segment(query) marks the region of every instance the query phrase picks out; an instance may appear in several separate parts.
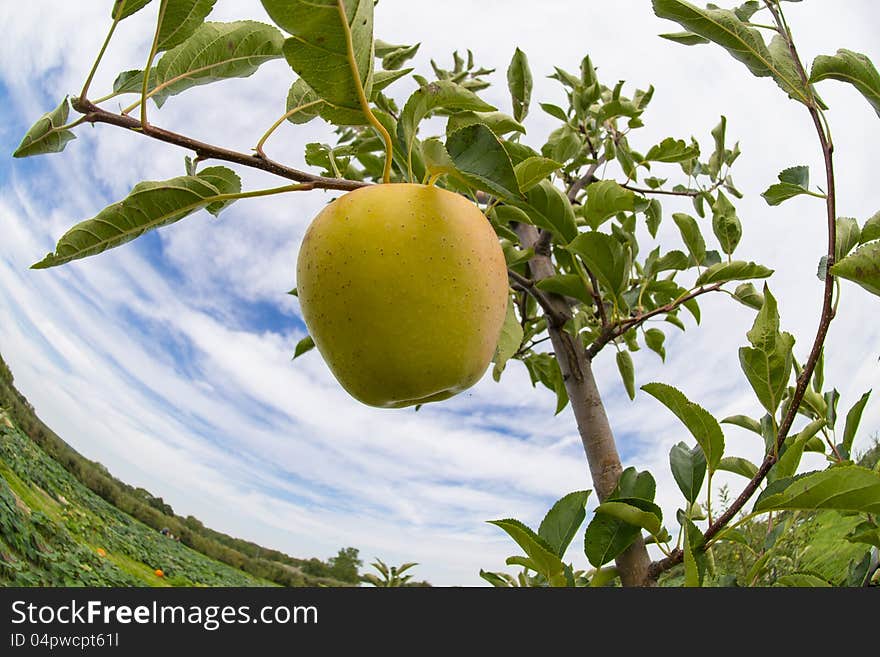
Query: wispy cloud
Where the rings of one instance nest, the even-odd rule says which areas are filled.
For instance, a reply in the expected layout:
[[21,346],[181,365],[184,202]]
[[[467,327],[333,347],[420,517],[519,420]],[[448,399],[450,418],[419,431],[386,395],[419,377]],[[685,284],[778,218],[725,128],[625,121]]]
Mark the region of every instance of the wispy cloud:
[[[515,515],[536,526],[549,502],[571,490],[590,487],[579,439],[568,410],[554,418],[552,393],[531,387],[523,367],[513,362],[499,385],[487,379],[464,395],[419,411],[379,411],[355,403],[336,384],[315,352],[290,363],[293,345],[304,334],[296,300],[284,293],[293,286],[296,249],[309,220],[334,195],[316,193],[238,202],[216,220],[203,212],[128,246],[56,270],[27,270],[68,227],[121,197],[138,181],[181,174],[183,152],[103,126],[79,129],[80,138],[63,155],[1,165],[0,346],[19,384],[47,422],[75,447],[130,483],[144,486],[211,526],[304,556],[328,556],[342,545],[357,545],[365,556],[422,562],[417,574],[440,584],[475,584],[479,567],[499,568],[512,548],[485,519]],[[503,74],[515,44],[527,51],[536,77],[536,98],[559,101],[560,91],[546,76],[555,64],[573,70],[588,51],[604,79],[658,87],[643,136],[635,139],[643,150],[665,136],[697,136],[708,147],[708,130],[726,113],[729,140],[740,139],[744,151],[733,172],[746,197],[738,206],[746,230],[741,253],[778,270],[770,283],[781,304],[784,327],[799,337],[797,351],[802,360],[812,336],[822,289],[814,275],[823,239],[822,210],[812,199],[797,199],[772,210],[757,196],[787,165],[810,164],[816,176],[821,166],[807,118],[768,81],[750,78],[742,66],[714,48],[686,49],[654,38],[671,27],[653,18],[645,2],[616,2],[629,21],[624,42],[616,15],[588,10],[583,3],[546,2],[538,14],[526,3],[458,3],[469,19],[460,21],[455,6],[385,0],[377,6],[377,35],[392,42],[423,42],[418,65],[470,47],[480,63],[498,68],[489,100],[508,107]],[[67,93],[76,92],[106,27],[107,4],[34,1],[25,8],[0,5],[6,36],[0,43],[0,81],[5,89],[2,146],[9,153],[28,124]],[[682,334],[669,325],[666,364],[645,350],[634,355],[638,382],[674,381],[686,394],[718,415],[759,412],[735,356],[754,313],[722,297],[703,303],[703,324]],[[224,82],[171,99],[160,112],[150,109],[156,123],[246,151],[282,111],[290,70],[279,60],[247,80]],[[666,462],[670,445],[689,438],[670,413],[643,393],[632,403],[623,395],[612,358],[601,356],[595,368],[627,464],[654,468],[665,513],[672,518],[679,499]],[[827,87],[840,169],[840,212],[863,219],[876,211],[872,160],[880,145],[873,112],[849,89]],[[843,409],[876,382],[880,332],[877,301],[846,285],[841,310],[831,332],[827,379],[840,388]],[[879,57],[870,28],[873,5],[865,0],[832,17],[809,4],[789,10],[804,52],[819,54],[841,45]],[[152,14],[147,10],[124,23],[94,84],[108,89],[117,71],[141,66]],[[284,126],[269,144],[270,153],[301,166],[304,143],[333,139],[329,128]],[[759,459],[761,441],[736,428],[726,428],[728,452]],[[259,2],[218,3],[217,20],[262,14]],[[536,106],[527,121],[532,145],[555,126]],[[268,175],[242,171],[247,188],[275,184]],[[665,221],[658,240],[665,245],[680,243],[675,227]],[[880,427],[880,404],[867,408],[863,427]]]

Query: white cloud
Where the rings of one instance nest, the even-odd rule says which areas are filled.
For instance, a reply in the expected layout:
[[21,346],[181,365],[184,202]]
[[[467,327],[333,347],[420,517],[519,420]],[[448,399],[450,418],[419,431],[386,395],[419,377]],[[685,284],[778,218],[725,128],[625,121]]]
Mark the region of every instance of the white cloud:
[[[340,390],[315,352],[290,364],[299,306],[286,292],[294,283],[295,253],[306,224],[332,194],[314,193],[239,202],[215,220],[202,213],[161,231],[148,252],[132,244],[71,266],[43,272],[27,270],[69,226],[123,195],[137,181],[181,174],[183,151],[105,126],[82,129],[63,155],[11,165],[0,203],[3,230],[0,262],[0,350],[11,364],[18,384],[51,427],[88,457],[101,461],[125,481],[144,486],[210,526],[303,556],[328,556],[342,545],[358,546],[365,557],[422,563],[415,575],[442,584],[476,584],[479,567],[500,568],[512,545],[484,520],[515,515],[535,527],[548,503],[568,491],[591,486],[570,410],[553,418],[553,394],[531,387],[522,365],[512,363],[499,385],[488,379],[458,398],[414,412],[373,410],[357,404]],[[642,135],[632,139],[641,151],[665,136],[696,136],[708,148],[710,128],[726,113],[729,141],[740,140],[744,151],[733,172],[746,197],[738,206],[745,230],[741,254],[777,269],[771,281],[786,329],[798,336],[797,354],[803,360],[814,331],[822,288],[813,273],[824,242],[821,203],[800,198],[771,209],[757,195],[788,165],[809,164],[816,179],[822,166],[807,114],[766,79],[756,79],[716,47],[683,48],[655,37],[675,27],[654,18],[646,2],[617,2],[613,14],[590,2],[500,2],[436,4],[383,0],[377,8],[376,35],[391,42],[423,42],[416,65],[427,74],[429,57],[448,62],[452,50],[472,49],[479,64],[497,68],[487,99],[508,108],[504,72],[515,45],[527,51],[536,80],[527,141],[538,146],[555,121],[541,111],[536,101],[561,102],[559,85],[545,77],[555,64],[573,71],[588,52],[604,81],[658,87]],[[10,121],[23,128],[66,93],[76,93],[106,28],[107,4],[34,1],[25,8],[0,5],[5,37],[0,43],[0,67]],[[719,416],[760,411],[740,372],[736,354],[754,314],[724,297],[704,301],[702,325],[682,334],[669,327],[666,364],[645,349],[635,355],[638,382],[669,381]],[[291,72],[279,60],[249,78],[191,90],[150,113],[157,124],[246,151],[282,111]],[[596,373],[627,464],[653,468],[666,517],[673,517],[679,496],[666,464],[670,445],[689,438],[671,414],[644,393],[631,403],[622,392],[613,359],[604,354],[596,361]],[[821,87],[835,133],[840,214],[864,218],[875,212],[873,155],[880,145],[873,112],[850,88],[829,84]],[[880,333],[876,300],[845,284],[841,309],[831,331],[826,379],[841,390],[843,410],[876,382]],[[845,46],[880,59],[871,25],[872,4],[864,0],[835,15],[807,3],[787,11],[805,56]],[[151,9],[123,22],[93,85],[96,92],[109,88],[117,71],[143,66]],[[266,147],[271,155],[300,167],[305,142],[332,140],[328,127],[283,125]],[[728,452],[760,459],[760,439],[734,427],[726,428]],[[218,21],[263,14],[258,2],[217,3]],[[241,171],[247,188],[278,184],[265,173]],[[880,426],[880,403],[867,406],[863,427]],[[261,327],[266,306],[291,320]],[[667,219],[659,242],[678,245],[677,231]],[[7,151],[18,137],[1,132]],[[669,203],[666,216],[689,205]]]

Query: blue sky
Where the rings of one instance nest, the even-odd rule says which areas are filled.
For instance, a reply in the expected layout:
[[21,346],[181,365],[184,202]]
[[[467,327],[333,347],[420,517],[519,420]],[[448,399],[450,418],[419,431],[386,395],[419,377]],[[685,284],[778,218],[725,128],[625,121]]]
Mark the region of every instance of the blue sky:
[[[296,250],[309,219],[334,195],[320,192],[238,202],[216,219],[202,212],[121,248],[58,269],[29,271],[66,229],[123,196],[139,180],[180,176],[185,152],[104,126],[82,128],[63,154],[22,160],[0,157],[0,348],[23,391],[47,423],[76,448],[126,481],[164,497],[179,513],[196,515],[211,527],[301,556],[331,556],[341,546],[358,546],[365,558],[420,562],[415,575],[439,584],[479,584],[479,567],[499,569],[513,549],[487,519],[514,516],[536,526],[549,503],[571,490],[591,487],[570,411],[554,416],[554,395],[531,387],[523,367],[512,363],[499,385],[487,378],[469,392],[418,412],[370,409],[352,400],[338,387],[315,351],[291,364],[292,350],[305,331],[293,296]],[[768,80],[756,79],[719,49],[679,47],[654,36],[675,27],[655,19],[645,1],[604,2],[545,2],[539,14],[526,2],[422,3],[382,0],[376,12],[376,35],[390,42],[423,42],[415,65],[427,74],[429,59],[448,60],[452,50],[472,48],[479,63],[498,68],[486,99],[510,111],[503,73],[515,45],[526,51],[536,77],[527,141],[538,146],[554,123],[536,104],[562,100],[557,84],[545,78],[555,64],[573,71],[588,52],[605,82],[658,87],[643,132],[632,140],[641,151],[665,136],[696,137],[708,148],[709,132],[723,112],[728,117],[728,140],[740,139],[743,151],[733,175],[747,197],[738,204],[745,231],[740,254],[778,270],[769,283],[780,302],[784,328],[796,334],[801,360],[812,338],[822,289],[814,274],[823,239],[821,203],[805,197],[771,209],[758,196],[784,167],[807,163],[820,179],[820,156],[807,115]],[[35,0],[24,6],[1,3],[0,18],[8,33],[0,44],[0,152],[10,154],[29,124],[79,87],[105,32],[109,2],[71,3]],[[749,310],[722,298],[706,300],[702,325],[668,337],[666,364],[645,349],[634,354],[638,382],[672,382],[719,416],[759,411],[735,360],[753,316]],[[246,152],[282,111],[291,71],[280,61],[267,64],[254,77],[193,89],[150,113],[154,123]],[[654,468],[665,513],[672,518],[679,500],[666,464],[669,447],[685,437],[684,430],[647,395],[626,399],[609,353],[595,363],[625,464]],[[852,89],[823,85],[837,148],[840,214],[864,219],[877,211],[875,154],[880,151],[880,126],[874,113]],[[831,331],[827,380],[840,388],[844,410],[876,382],[880,341],[877,299],[845,284],[840,314]],[[826,16],[817,1],[786,8],[805,57],[847,47],[880,60],[876,41],[880,20],[872,2],[851,0],[846,11]],[[153,14],[150,8],[123,23],[92,88],[102,94],[119,71],[142,66]],[[304,143],[331,140],[330,130],[316,123],[282,128],[267,145],[270,155],[301,167]],[[215,20],[263,16],[256,0],[219,1]],[[728,452],[758,460],[759,441],[735,428],[726,429]],[[278,181],[258,172],[240,171],[247,189],[276,185]],[[879,403],[867,408],[859,446],[880,423]],[[659,237],[665,248],[680,248],[674,225],[666,220]],[[668,204],[665,216],[688,207]],[[573,546],[570,558],[586,566]],[[457,5],[470,16],[457,21]]]

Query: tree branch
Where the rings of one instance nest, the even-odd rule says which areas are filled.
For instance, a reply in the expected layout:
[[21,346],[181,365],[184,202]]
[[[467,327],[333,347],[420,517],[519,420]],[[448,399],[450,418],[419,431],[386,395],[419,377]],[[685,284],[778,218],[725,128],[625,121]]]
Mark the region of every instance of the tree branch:
[[577,196],[584,187],[593,181],[595,172],[597,171],[600,166],[606,162],[606,158],[603,153],[587,170],[584,175],[577,179],[569,188],[567,192],[567,195],[570,202],[575,202]]
[[[600,501],[606,499],[614,489],[623,470],[607,414],[582,342],[579,338],[563,330],[547,312],[548,324],[547,329],[576,421],[589,466],[594,489]],[[615,559],[623,586],[650,585],[648,574],[650,560],[641,535],[634,543]],[[535,253],[528,266],[535,281],[540,281],[556,274],[555,266],[548,256]],[[534,247],[539,235],[536,227],[526,224],[517,224],[516,231],[524,248]],[[556,316],[569,318],[571,311],[566,300],[560,295],[549,293],[545,296]]]
[[631,329],[639,326],[649,319],[658,315],[672,312],[686,302],[703,294],[720,289],[723,283],[716,283],[707,286],[703,286],[669,303],[642,314],[622,320],[613,326],[608,326],[592,344],[587,348],[587,357],[592,360],[601,350],[607,344]]
[[[833,144],[825,130],[802,62],[795,47],[792,35],[778,9],[770,0],[763,0],[772,14],[780,33],[786,41],[800,77],[809,95],[808,109],[817,132],[824,159],[827,186],[826,213],[828,237],[827,264],[822,308],[819,323],[809,357],[797,381],[794,393],[778,431],[773,449],[769,450],[757,472],[731,506],[708,527],[703,540],[708,541],[718,533],[745,505],[758,488],[778,459],[779,451],[788,435],[821,353],[830,324],[835,314],[833,304],[834,278],[830,271],[835,259],[836,243],[836,212],[835,181],[833,163]],[[678,548],[667,557],[650,565],[649,577],[654,578],[683,560],[683,553]]]
[[371,183],[319,176],[288,167],[267,158],[234,151],[193,139],[149,124],[145,125],[133,117],[108,112],[86,99],[79,98],[72,101],[73,108],[83,114],[84,122],[109,124],[142,134],[150,138],[176,145],[195,152],[200,160],[215,159],[233,163],[265,171],[283,178],[303,183],[311,183],[315,189],[331,189],[348,191],[369,185]]
[[[608,319],[603,300],[599,290],[598,280],[590,269],[585,267],[585,270],[589,278],[592,287],[591,294],[596,305],[602,328],[606,330],[608,326]],[[592,358],[588,353],[588,358]]]
[[534,297],[552,324],[557,327],[563,326],[570,317],[559,309],[548,296],[545,292],[536,286],[534,281],[521,275],[515,271],[508,269],[508,276],[514,283],[514,284]]
[[701,190],[688,189],[680,191],[643,188],[636,187],[627,183],[617,183],[622,187],[631,191],[645,195],[665,195],[691,197],[692,198],[704,193],[712,192],[723,184],[724,180],[718,179],[707,189]]
[[680,191],[643,188],[636,187],[626,183],[618,183],[622,188],[644,195],[668,195],[677,196],[696,197],[703,192],[699,190],[691,190],[691,189]]

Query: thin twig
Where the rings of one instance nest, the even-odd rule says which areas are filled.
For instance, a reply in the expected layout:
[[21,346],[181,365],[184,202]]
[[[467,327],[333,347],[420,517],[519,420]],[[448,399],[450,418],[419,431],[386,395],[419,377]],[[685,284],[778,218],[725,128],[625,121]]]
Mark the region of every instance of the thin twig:
[[372,183],[319,176],[288,167],[268,159],[227,149],[196,140],[152,125],[144,125],[135,118],[109,112],[87,100],[80,98],[72,101],[73,108],[84,115],[83,120],[89,123],[105,123],[126,129],[163,142],[170,143],[195,152],[199,160],[217,159],[265,171],[283,178],[303,183],[312,183],[315,189],[354,190]]
[[515,284],[535,298],[547,316],[549,321],[553,322],[555,326],[562,326],[569,318],[559,313],[545,292],[536,286],[535,282],[512,270],[508,270],[508,276]]
[[591,295],[594,300],[600,320],[603,331],[607,329],[608,325],[608,320],[606,311],[604,306],[604,302],[599,291],[598,281],[593,273],[589,268],[585,268],[591,284]]
[[[816,105],[804,67],[795,47],[791,33],[785,25],[778,9],[770,0],[765,0],[765,4],[772,14],[781,34],[786,41],[799,75],[807,90],[809,102],[807,106],[817,132],[824,159],[827,186],[826,207],[828,236],[827,263],[821,316],[810,354],[799,377],[786,414],[779,427],[773,449],[769,450],[757,472],[731,506],[709,526],[704,535],[705,541],[711,540],[745,505],[758,488],[777,461],[779,452],[790,430],[821,354],[830,324],[834,316],[834,278],[831,272],[836,250],[836,205],[833,160],[833,145],[823,127],[822,118]],[[675,550],[670,556],[651,564],[648,577],[655,579],[658,575],[681,562],[683,558],[682,550]]]
[[672,312],[688,301],[709,292],[719,290],[724,283],[716,283],[707,286],[703,286],[669,303],[647,312],[623,320],[612,326],[608,326],[600,335],[587,349],[588,358],[593,359],[605,345],[630,330],[639,326],[649,319],[658,315]]
[[594,176],[599,167],[606,162],[606,158],[604,154],[598,158],[596,162],[591,165],[584,174],[573,183],[568,190],[567,194],[569,201],[573,202],[576,200],[577,196],[584,187],[594,180]]
[[667,195],[678,196],[695,197],[703,193],[701,190],[692,190],[690,189],[681,191],[643,188],[636,187],[626,183],[617,183],[622,187],[633,192],[645,195]]

